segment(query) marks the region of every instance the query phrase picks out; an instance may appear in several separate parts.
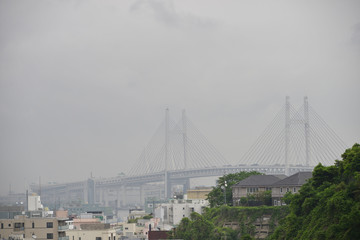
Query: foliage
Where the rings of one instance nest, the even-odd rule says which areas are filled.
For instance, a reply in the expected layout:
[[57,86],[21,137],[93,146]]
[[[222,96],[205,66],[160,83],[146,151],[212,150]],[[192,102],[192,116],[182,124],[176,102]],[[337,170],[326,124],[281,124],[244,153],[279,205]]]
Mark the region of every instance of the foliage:
[[148,215],[146,215],[141,218],[143,219],[150,219],[154,217],[150,214]]
[[[240,207],[220,206],[222,207],[207,208],[203,215],[196,213],[192,213],[191,218],[183,218],[178,227],[170,235],[173,239],[196,240],[201,240],[205,239],[210,240],[218,240],[225,239],[229,240],[244,239],[253,239],[255,231],[255,222],[259,219],[266,215],[270,216],[270,231],[273,231],[277,222],[288,214],[288,206],[276,207],[260,206],[262,207]],[[238,227],[234,228],[226,227],[226,223],[238,223]]]
[[272,199],[271,190],[267,191],[263,191],[257,192],[250,194],[247,195],[247,197],[244,197],[240,198],[240,203],[239,201],[240,206],[259,206],[264,205],[271,206],[272,204]]
[[224,199],[225,201],[224,194],[224,189],[225,187],[226,197],[226,204],[231,205],[232,205],[232,190],[231,186],[252,175],[259,175],[263,174],[255,171],[251,171],[253,172],[244,172],[234,173],[228,174],[223,176],[218,179],[217,184],[208,195],[207,197],[208,201],[209,199],[210,207],[214,207],[223,205],[225,204]]
[[139,218],[134,218],[136,219],[128,219],[128,223],[137,223]]
[[216,239],[214,236],[215,231],[215,227],[213,223],[206,219],[201,215],[195,212],[194,211],[191,215],[191,220],[187,218],[183,218],[178,227],[175,231],[173,235],[175,239],[191,240],[204,239]]
[[283,200],[288,206],[290,204],[292,200],[294,195],[293,196],[292,192],[288,191],[290,192],[285,193],[284,198],[283,196]]
[[301,188],[298,194],[289,195],[285,197],[285,200],[290,202],[290,214],[283,220],[270,239],[360,239],[360,144],[355,144],[351,149],[347,149],[342,156],[342,161],[337,160],[333,166],[326,167],[320,164],[316,166],[313,172],[313,177],[305,184]]
[[128,219],[128,223],[138,223],[138,220],[141,219],[147,219],[147,220],[152,218],[154,217],[150,214],[148,215],[146,215],[140,218],[130,219]]

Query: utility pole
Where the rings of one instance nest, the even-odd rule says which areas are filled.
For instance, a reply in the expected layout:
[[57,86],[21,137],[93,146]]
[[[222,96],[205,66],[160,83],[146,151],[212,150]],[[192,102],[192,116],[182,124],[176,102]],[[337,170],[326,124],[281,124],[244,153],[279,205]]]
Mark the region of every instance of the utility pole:
[[224,184],[224,204],[226,205],[227,204],[226,199],[226,192],[227,182],[225,179]]

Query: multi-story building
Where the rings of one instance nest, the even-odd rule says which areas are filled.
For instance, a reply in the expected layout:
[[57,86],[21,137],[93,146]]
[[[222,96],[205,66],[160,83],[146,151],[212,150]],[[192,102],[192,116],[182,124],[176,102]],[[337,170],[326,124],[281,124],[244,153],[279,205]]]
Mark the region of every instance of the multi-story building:
[[285,204],[282,199],[287,192],[297,193],[300,189],[303,184],[305,184],[308,179],[312,177],[312,172],[299,172],[295,174],[277,182],[273,184],[272,189],[272,197],[273,205],[276,206],[284,205]]
[[254,194],[259,192],[263,192],[267,191],[272,190],[272,184],[282,179],[282,175],[279,176],[275,175],[252,175],[247,178],[232,186],[233,202],[233,206],[239,205],[239,202],[241,198],[246,197],[250,194]]
[[173,225],[178,225],[182,219],[182,218],[186,217],[190,217],[190,216],[192,212],[196,212],[200,214],[204,211],[202,210],[210,204],[207,200],[193,200],[175,199],[173,200],[172,200],[168,203],[162,204],[155,209],[155,215],[158,219],[159,217],[163,223]]
[[312,177],[312,172],[299,172],[295,174],[288,177],[284,175],[253,175],[247,178],[232,186],[233,200],[233,204],[234,206],[238,205],[241,198],[260,193],[269,190],[271,190],[272,205],[277,206],[283,205],[285,204],[282,199],[287,192],[297,193],[301,187],[308,179]]
[[47,239],[64,240],[68,240],[68,237],[66,237],[65,230],[67,229],[66,220],[68,219],[60,219],[52,217],[44,218],[30,218],[25,215],[19,215],[21,216],[16,216],[12,219],[0,219],[0,239],[8,239],[12,236],[21,236],[24,238],[35,238],[40,240]]

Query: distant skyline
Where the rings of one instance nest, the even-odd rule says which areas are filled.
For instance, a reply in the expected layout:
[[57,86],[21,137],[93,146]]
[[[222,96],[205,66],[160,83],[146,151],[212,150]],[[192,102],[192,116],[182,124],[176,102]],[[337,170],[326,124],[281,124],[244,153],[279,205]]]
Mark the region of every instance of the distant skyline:
[[310,104],[349,147],[360,140],[360,1],[273,1],[269,2],[247,1],[201,1],[178,0],[96,1],[92,0],[62,1],[29,0],[25,1],[0,0],[0,196],[8,193],[10,183],[14,192],[24,192],[29,183],[37,183],[40,175],[43,183],[85,180],[91,173],[96,177],[112,177],[122,172],[126,173],[139,156],[164,118],[166,107],[173,119],[180,119],[182,109],[186,109],[187,115],[196,126],[226,159],[233,164],[237,163],[282,107],[287,95],[295,107],[302,105],[304,96],[308,96]]

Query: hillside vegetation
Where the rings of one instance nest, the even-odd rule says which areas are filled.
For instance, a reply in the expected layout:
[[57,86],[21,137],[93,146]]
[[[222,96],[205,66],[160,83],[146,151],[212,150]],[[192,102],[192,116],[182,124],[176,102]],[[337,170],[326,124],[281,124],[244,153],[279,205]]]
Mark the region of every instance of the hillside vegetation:
[[342,156],[342,161],[337,160],[333,166],[325,167],[320,164],[316,166],[313,172],[313,176],[301,189],[298,194],[290,195],[286,196],[289,203],[290,201],[290,212],[288,216],[281,221],[280,225],[269,239],[360,239],[360,144],[355,144],[351,149],[347,149]]
[[[218,240],[225,239],[229,240],[246,239],[251,239],[262,231],[269,233],[273,232],[279,221],[285,217],[288,213],[288,206],[276,207],[270,207],[266,206],[256,207],[236,207],[222,206],[220,207],[210,208],[206,209],[205,213],[201,215],[195,212],[191,214],[191,218],[183,218],[176,230],[170,234],[172,239],[195,240]],[[265,216],[266,220],[263,221]]]
[[[313,177],[309,179],[307,183],[303,185],[297,194],[286,193],[284,201],[290,205],[271,207],[266,206],[256,207],[232,207],[224,205],[224,197],[221,187],[226,187],[225,180],[232,185],[250,175],[260,173],[240,173],[222,177],[209,196],[211,207],[207,209],[203,215],[193,212],[190,218],[183,218],[177,229],[172,232],[170,238],[187,240],[254,239],[258,238],[277,239],[352,239],[360,239],[360,144],[355,144],[351,149],[347,149],[342,156],[343,160],[336,160],[334,165],[326,167],[320,164],[313,170]],[[231,191],[226,194],[227,203],[231,203]]]

